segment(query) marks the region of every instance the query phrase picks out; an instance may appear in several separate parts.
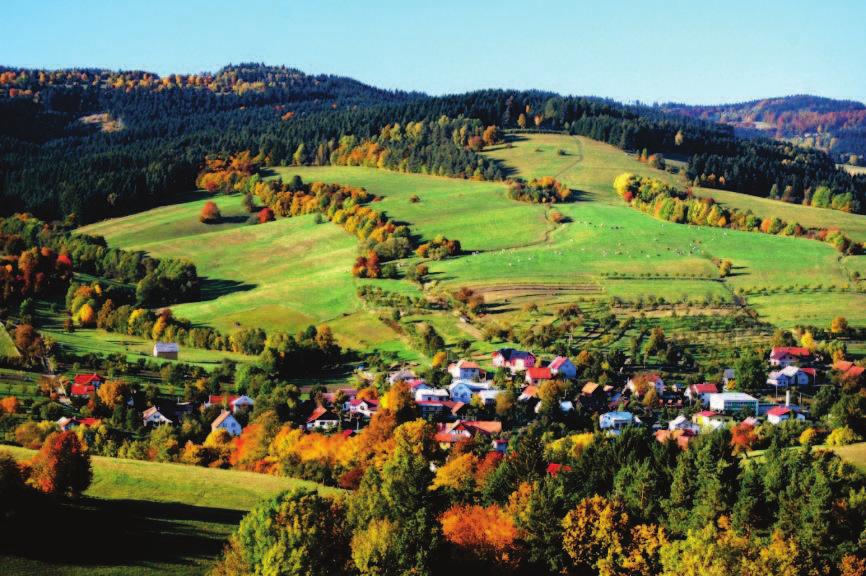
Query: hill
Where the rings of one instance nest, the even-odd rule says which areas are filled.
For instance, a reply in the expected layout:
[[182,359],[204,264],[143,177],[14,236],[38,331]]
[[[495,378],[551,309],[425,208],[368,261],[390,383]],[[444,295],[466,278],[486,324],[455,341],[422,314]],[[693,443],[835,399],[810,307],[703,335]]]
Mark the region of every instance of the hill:
[[[16,533],[20,539],[13,554],[5,552],[5,545],[14,546],[9,542],[0,543],[0,564],[5,574],[109,575],[114,574],[146,575],[153,574],[204,574],[221,551],[225,540],[246,512],[265,498],[296,486],[317,486],[310,482],[246,472],[203,468],[182,465],[99,457],[93,457],[94,480],[82,501],[63,505],[51,522],[62,527],[67,520],[74,523],[76,535],[87,535],[88,545],[83,547],[79,537],[45,539],[41,537],[45,519],[33,518],[33,526],[19,519]],[[28,459],[34,452],[18,448],[0,447],[20,459]],[[53,546],[52,555],[45,555],[45,546]],[[337,490],[321,487],[322,492],[333,494]]]
[[791,141],[798,144],[828,151],[841,163],[847,163],[852,153],[861,159],[866,158],[866,107],[863,103],[849,100],[840,100],[808,95],[798,95],[776,98],[769,98],[734,104],[702,105],[664,104],[662,110],[698,119],[733,125],[741,135],[748,136],[758,134]]
[[[215,275],[247,287],[204,302],[184,304],[174,308],[177,315],[223,327],[239,324],[296,330],[311,322],[329,322],[342,344],[362,350],[393,350],[410,359],[419,358],[404,330],[419,322],[433,324],[450,345],[469,338],[476,353],[488,352],[498,341],[481,339],[485,329],[504,324],[522,327],[556,322],[558,309],[568,303],[583,307],[587,322],[581,343],[623,346],[637,332],[603,329],[598,327],[612,297],[633,303],[651,297],[681,303],[686,315],[719,314],[735,319],[717,305],[728,306],[740,292],[768,324],[787,327],[804,322],[823,326],[842,312],[854,326],[866,326],[866,297],[854,289],[851,271],[864,269],[863,256],[842,258],[829,246],[815,241],[667,223],[629,209],[613,191],[612,181],[620,172],[629,171],[677,182],[677,176],[651,168],[615,147],[585,138],[556,134],[534,134],[513,136],[508,144],[490,148],[484,154],[523,178],[553,175],[577,192],[577,201],[554,208],[566,217],[564,224],[551,224],[548,206],[518,202],[507,197],[505,185],[345,166],[276,168],[274,176],[363,186],[381,198],[375,207],[398,221],[407,222],[425,240],[441,234],[461,240],[464,256],[429,263],[432,281],[423,292],[405,280],[357,280],[348,274],[358,246],[355,239],[331,223],[316,224],[312,214],[253,226],[233,221],[211,229],[195,220],[204,197],[83,228],[84,232],[104,235],[110,244],[194,260],[203,275]],[[354,292],[364,284],[403,294],[436,298],[466,286],[484,295],[489,310],[469,325],[449,310],[404,316],[398,324],[386,320],[389,312],[359,300]],[[797,219],[819,218],[863,236],[864,217],[784,204]],[[215,199],[230,216],[240,210],[240,196],[220,196]],[[713,259],[732,259],[736,273],[720,280]],[[760,199],[731,193],[720,200],[748,208]],[[695,329],[684,320],[664,320],[675,333]],[[765,333],[766,328],[743,326],[741,336],[745,341]],[[723,318],[721,326],[706,330],[708,338],[732,327]],[[524,309],[530,302],[539,306],[539,313],[527,314]]]

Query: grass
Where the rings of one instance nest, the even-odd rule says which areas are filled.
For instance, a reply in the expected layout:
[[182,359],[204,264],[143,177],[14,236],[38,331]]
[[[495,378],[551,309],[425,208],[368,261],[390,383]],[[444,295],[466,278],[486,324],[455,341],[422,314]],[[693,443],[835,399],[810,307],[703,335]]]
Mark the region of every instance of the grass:
[[[576,191],[577,201],[556,207],[569,221],[555,226],[546,218],[549,207],[512,201],[503,183],[477,182],[345,166],[275,168],[276,175],[362,186],[383,198],[375,207],[398,221],[408,222],[425,240],[439,234],[461,240],[465,256],[432,263],[430,292],[450,291],[465,285],[481,290],[499,309],[480,322],[516,318],[520,306],[530,300],[549,310],[568,302],[586,299],[655,297],[730,300],[738,289],[746,292],[766,321],[785,326],[810,319],[822,324],[833,316],[847,312],[852,326],[866,326],[862,296],[852,291],[800,292],[796,287],[854,286],[853,273],[866,274],[866,257],[841,258],[829,245],[809,240],[682,225],[656,220],[629,207],[613,192],[612,181],[625,170],[677,182],[677,176],[648,167],[617,148],[585,138],[553,134],[520,135],[508,146],[500,145],[484,152],[524,178],[553,175]],[[239,195],[214,198],[229,221],[212,227],[196,221],[206,196],[194,195],[180,203],[86,227],[83,231],[104,235],[113,246],[145,250],[158,256],[187,257],[197,264],[200,274],[215,286],[205,301],[174,306],[175,314],[229,331],[243,325],[294,331],[312,323],[330,323],[343,346],[394,351],[407,360],[419,360],[404,337],[383,323],[355,297],[359,281],[348,274],[357,250],[357,240],[331,223],[316,224],[313,216],[284,219],[263,225],[247,226]],[[781,203],[729,193],[718,200],[796,220],[805,225],[837,226],[855,237],[866,236],[866,219],[860,216]],[[454,342],[467,331],[445,314],[425,318]],[[733,260],[733,275],[720,282],[713,258]],[[385,289],[418,294],[415,287],[403,281],[375,281]]]
[[[16,520],[16,533],[0,544],[0,564],[3,574],[22,574],[98,575],[205,574],[220,552],[227,537],[235,528],[245,512],[263,500],[285,490],[300,486],[319,487],[315,483],[248,472],[202,468],[183,465],[93,457],[94,480],[81,501],[61,505],[52,510],[51,525],[65,533],[64,537],[44,539],[47,518],[32,518],[32,528],[25,518]],[[29,459],[34,451],[1,446],[19,459]],[[338,494],[338,490],[319,486],[324,494]]]
[[840,446],[831,448],[833,452],[839,455],[844,460],[850,463],[859,469],[861,472],[866,473],[866,441],[845,446]]

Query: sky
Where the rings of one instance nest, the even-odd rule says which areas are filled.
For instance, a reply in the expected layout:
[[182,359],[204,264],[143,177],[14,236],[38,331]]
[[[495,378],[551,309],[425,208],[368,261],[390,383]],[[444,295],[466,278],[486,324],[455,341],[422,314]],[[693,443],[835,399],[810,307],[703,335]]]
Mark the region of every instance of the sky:
[[521,1],[447,0],[427,1],[173,0],[4,0],[0,10],[5,32],[0,42],[0,65],[39,68],[89,67],[149,70],[160,74],[214,71],[229,63],[258,62],[287,65],[309,73],[342,74],[379,87],[442,94],[485,88],[538,88],[566,94],[604,96],[622,101],[703,103],[710,104],[803,93],[866,101],[866,2],[859,0],[667,0]]

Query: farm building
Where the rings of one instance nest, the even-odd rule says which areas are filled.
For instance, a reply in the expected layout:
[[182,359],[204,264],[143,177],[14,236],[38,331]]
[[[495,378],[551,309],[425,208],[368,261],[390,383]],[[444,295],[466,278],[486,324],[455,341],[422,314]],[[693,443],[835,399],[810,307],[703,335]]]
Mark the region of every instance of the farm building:
[[785,367],[794,364],[798,364],[811,360],[812,355],[810,349],[803,347],[774,347],[770,354],[770,364],[774,366]]
[[165,342],[158,342],[154,344],[153,351],[153,357],[176,360],[178,359],[179,351],[179,346],[177,343]]
[[567,379],[572,379],[576,378],[577,372],[576,366],[571,361],[569,358],[562,356],[558,356],[549,364],[549,369],[554,376],[560,376]]
[[144,411],[142,415],[144,426],[157,426],[167,424],[172,424],[172,421],[161,413],[158,407],[154,406]]
[[492,355],[492,362],[495,367],[503,367],[508,369],[513,373],[526,370],[535,366],[536,362],[536,357],[530,352],[517,350],[512,348],[504,348],[496,351]]
[[308,430],[317,429],[332,429],[337,427],[339,423],[339,416],[323,407],[320,406],[316,408],[308,418],[307,421],[306,426]]
[[793,365],[789,365],[782,369],[777,371],[770,372],[769,376],[767,380],[767,384],[777,389],[782,388],[787,388],[793,386],[805,386],[810,383],[810,379],[809,375],[805,370]]
[[239,436],[242,431],[242,427],[240,424],[228,410],[222,410],[219,416],[211,423],[211,430],[215,431],[219,429],[223,429],[233,436]]

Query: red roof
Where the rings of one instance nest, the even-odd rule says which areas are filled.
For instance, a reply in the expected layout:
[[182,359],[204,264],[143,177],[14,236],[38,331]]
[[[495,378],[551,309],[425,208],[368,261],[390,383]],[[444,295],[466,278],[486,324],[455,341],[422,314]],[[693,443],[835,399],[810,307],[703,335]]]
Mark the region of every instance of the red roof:
[[714,411],[710,410],[706,410],[699,412],[695,415],[705,417],[710,417],[718,415],[718,413]]
[[330,412],[323,407],[320,406],[315,409],[307,420],[308,423],[313,422],[320,419],[326,415],[330,416],[329,420],[332,420],[336,419],[336,415]]
[[803,347],[774,347],[771,352],[771,356],[770,357],[775,359],[787,355],[799,357],[807,357],[811,355],[810,349]]
[[227,402],[229,406],[233,405],[235,401],[239,396],[235,395],[210,395],[209,398],[208,403],[212,405],[222,405]]
[[527,369],[526,374],[527,378],[534,380],[545,379],[552,379],[551,371],[549,367],[532,367]]
[[706,393],[718,393],[718,389],[716,384],[712,383],[705,383],[701,384],[695,384],[690,387],[694,392],[699,394]]
[[853,366],[847,370],[844,374],[846,378],[856,378],[863,374],[866,368],[859,366]]
[[352,436],[354,433],[354,431],[350,429],[348,429],[342,431],[341,434],[344,438],[348,438]]
[[784,406],[777,406],[770,409],[767,413],[769,415],[778,416],[782,416],[791,412],[791,408]]
[[460,360],[457,364],[458,368],[473,369],[477,369],[480,367],[479,366],[476,362],[464,360]]
[[100,424],[101,420],[96,418],[89,417],[87,418],[82,418],[77,420],[78,423],[87,427],[91,427]]
[[79,385],[85,385],[97,383],[101,383],[103,379],[97,374],[94,373],[90,374],[79,374],[74,377],[74,384]]
[[89,395],[97,390],[94,385],[85,385],[73,384],[71,387],[71,395],[76,396],[85,396]]
[[805,367],[807,368],[800,368],[800,371],[804,372],[810,376],[814,379],[816,375],[816,371],[815,368]]

